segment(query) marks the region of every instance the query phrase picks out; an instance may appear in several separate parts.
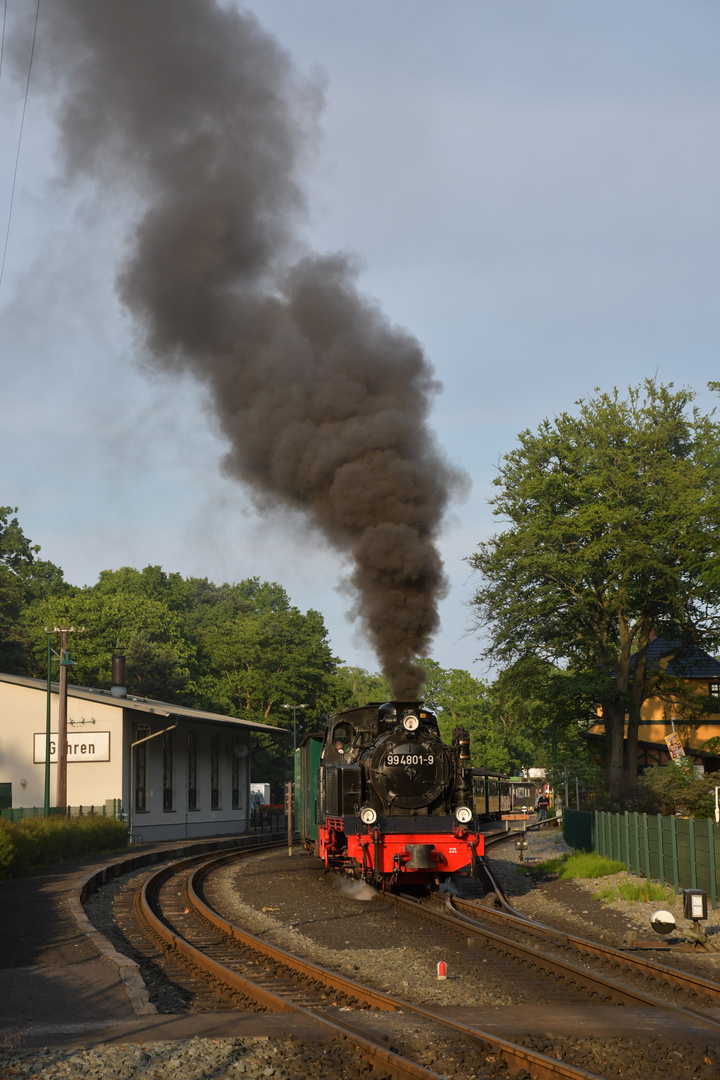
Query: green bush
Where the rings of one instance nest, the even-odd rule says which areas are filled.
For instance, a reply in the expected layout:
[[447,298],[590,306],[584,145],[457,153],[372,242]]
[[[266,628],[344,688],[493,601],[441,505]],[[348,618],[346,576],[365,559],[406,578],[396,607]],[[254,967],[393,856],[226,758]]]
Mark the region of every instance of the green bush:
[[638,788],[645,800],[641,808],[648,812],[666,815],[680,814],[697,818],[712,818],[714,814],[714,788],[717,778],[716,774],[696,775],[690,759],[680,759],[679,761],[663,766],[653,766],[645,770],[638,782]]
[[26,874],[41,867],[77,857],[125,847],[127,843],[127,830],[124,823],[113,818],[90,815],[72,818],[54,816],[47,818],[43,817],[25,818],[14,823],[0,818],[0,878]]

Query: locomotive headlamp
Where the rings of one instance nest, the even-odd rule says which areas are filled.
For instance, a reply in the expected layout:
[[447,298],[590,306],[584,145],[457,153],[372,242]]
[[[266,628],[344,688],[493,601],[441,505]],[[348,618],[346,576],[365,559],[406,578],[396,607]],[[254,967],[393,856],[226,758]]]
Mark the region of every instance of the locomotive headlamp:
[[473,816],[472,811],[468,806],[460,806],[455,811],[455,816],[458,822],[462,824],[466,824],[470,822]]
[[360,817],[362,822],[366,825],[373,825],[377,820],[377,812],[371,807],[365,806],[360,809]]
[[419,726],[419,718],[414,714],[408,714],[403,717],[402,723],[405,730],[412,732],[417,730]]

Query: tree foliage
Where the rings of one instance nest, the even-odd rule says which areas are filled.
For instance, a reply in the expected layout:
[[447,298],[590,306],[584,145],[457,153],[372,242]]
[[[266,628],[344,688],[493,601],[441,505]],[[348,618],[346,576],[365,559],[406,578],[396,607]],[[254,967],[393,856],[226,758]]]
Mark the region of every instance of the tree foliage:
[[335,708],[345,708],[389,701],[393,699],[393,694],[389,683],[382,673],[375,672],[371,673],[359,667],[341,665],[337,670],[337,683],[335,701]]
[[32,644],[23,627],[22,615],[27,605],[45,597],[61,595],[66,589],[61,570],[49,561],[38,559],[39,545],[33,545],[23,532],[16,517],[9,516],[17,513],[17,508],[0,507],[0,670],[10,674],[26,674],[32,666],[31,653]]
[[660,813],[666,816],[676,814],[698,818],[710,818],[714,816],[714,788],[717,777],[715,774],[697,775],[689,759],[680,759],[665,766],[653,766],[647,769],[639,779],[638,787],[644,798],[643,808],[646,812]]
[[28,635],[36,642],[36,675],[45,670],[45,628],[64,624],[76,628],[69,638],[69,649],[74,665],[68,672],[69,681],[79,685],[108,688],[111,680],[111,658],[114,650],[121,648],[126,651],[128,688],[130,694],[189,704],[193,697],[190,669],[196,649],[187,636],[183,617],[160,600],[137,591],[107,591],[96,587],[74,589],[70,594],[37,602],[26,610],[23,621]]
[[[474,598],[479,627],[488,634],[487,657],[505,664],[524,657],[538,657],[579,676],[600,706],[608,739],[611,783],[617,787],[622,781],[624,720],[629,715],[627,760],[631,780],[636,766],[638,725],[642,703],[662,689],[667,663],[690,643],[710,647],[717,639],[718,530],[720,525],[720,429],[714,419],[691,407],[694,394],[649,380],[622,399],[617,390],[580,401],[578,415],[563,414],[519,435],[519,446],[503,458],[495,483],[499,490],[491,504],[507,528],[484,543],[469,560],[483,578]],[[647,646],[654,635],[673,643],[660,665],[651,670],[646,663]]]
[[[206,579],[186,578],[151,565],[140,570],[131,567],[102,571],[95,585],[41,598],[26,605],[20,618],[24,637],[34,643],[34,675],[45,674],[45,626],[75,626],[68,645],[75,666],[68,670],[71,683],[108,688],[111,681],[111,656],[116,649],[125,651],[129,694],[171,702],[293,730],[293,704],[307,707],[296,711],[299,732],[317,726],[323,714],[346,703],[348,691],[336,674],[337,661],[332,652],[321,613],[311,610],[304,613],[292,605],[285,589],[277,583],[262,582],[257,577],[218,586]],[[258,733],[253,758],[253,775],[279,785],[292,773],[292,739]]]
[[433,659],[423,659],[421,663],[427,674],[424,690],[425,703],[438,712],[440,730],[446,743],[452,741],[453,729],[458,723],[469,730],[470,738],[471,765],[516,774],[524,766],[535,764],[536,748],[533,741],[513,715],[499,707],[499,701],[495,691],[463,669],[444,669]]

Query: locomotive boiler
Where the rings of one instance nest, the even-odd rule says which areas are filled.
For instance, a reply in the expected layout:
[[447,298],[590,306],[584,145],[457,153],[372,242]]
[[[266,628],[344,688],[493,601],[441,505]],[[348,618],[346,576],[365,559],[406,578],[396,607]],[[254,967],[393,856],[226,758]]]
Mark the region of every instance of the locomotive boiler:
[[478,858],[484,854],[483,827],[501,815],[499,797],[495,814],[480,802],[480,791],[498,790],[488,780],[493,774],[470,768],[468,732],[456,726],[451,746],[442,742],[435,713],[416,701],[395,701],[345,710],[330,717],[324,731],[307,734],[296,751],[295,768],[296,827],[306,848],[315,851],[328,867],[342,869],[359,878],[379,884],[405,882],[437,884],[453,872],[469,865],[474,874]]

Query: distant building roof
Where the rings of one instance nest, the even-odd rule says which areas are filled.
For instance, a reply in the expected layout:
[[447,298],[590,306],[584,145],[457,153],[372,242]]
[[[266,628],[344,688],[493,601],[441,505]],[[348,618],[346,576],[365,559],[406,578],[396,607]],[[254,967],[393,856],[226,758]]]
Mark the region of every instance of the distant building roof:
[[[668,663],[666,670],[668,674],[681,678],[702,678],[712,680],[720,680],[720,662],[705,651],[693,645],[683,646],[681,652]],[[679,642],[661,638],[657,638],[648,643],[647,654],[648,667],[652,670],[658,668],[661,659],[676,650],[680,646]],[[634,669],[634,656],[630,662]]]
[[[256,731],[287,734],[287,729],[263,723],[191,708],[180,705],[128,695],[121,697],[114,696],[110,691],[81,687],[68,683],[68,696],[89,701],[100,701],[104,704],[156,715],[164,718],[174,716],[197,721],[211,721],[237,725]],[[47,688],[47,681],[28,677],[9,675],[0,673],[0,682],[15,684],[46,692]],[[56,681],[51,686],[51,693],[58,693],[59,685]]]

